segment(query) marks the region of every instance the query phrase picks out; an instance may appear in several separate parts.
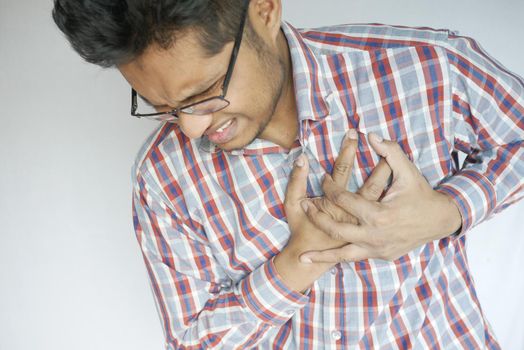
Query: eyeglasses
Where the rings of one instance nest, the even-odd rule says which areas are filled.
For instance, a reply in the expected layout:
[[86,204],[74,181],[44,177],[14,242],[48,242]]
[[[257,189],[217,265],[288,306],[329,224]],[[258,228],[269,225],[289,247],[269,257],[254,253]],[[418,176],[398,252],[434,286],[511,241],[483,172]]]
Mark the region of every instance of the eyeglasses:
[[138,105],[138,100],[137,93],[132,87],[131,92],[131,115],[140,118],[157,120],[162,121],[174,122],[178,120],[180,112],[181,113],[192,115],[205,115],[219,111],[227,107],[230,103],[225,97],[234,68],[243,35],[243,31],[245,24],[249,2],[249,0],[244,0],[243,7],[243,11],[239,29],[236,36],[233,49],[227,71],[222,86],[222,91],[221,95],[207,98],[193,103],[176,108],[167,112],[145,113],[137,113]]

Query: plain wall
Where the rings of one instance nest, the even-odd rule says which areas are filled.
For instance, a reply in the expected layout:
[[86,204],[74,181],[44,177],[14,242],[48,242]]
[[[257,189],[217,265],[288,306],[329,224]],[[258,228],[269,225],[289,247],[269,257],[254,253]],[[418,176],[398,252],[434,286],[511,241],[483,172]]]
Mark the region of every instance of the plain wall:
[[[83,62],[70,48],[51,20],[52,1],[28,1],[0,0],[0,329],[0,350],[162,349],[163,336],[141,255],[132,227],[130,170],[137,149],[156,124],[129,117],[130,88],[117,71],[102,69]],[[522,20],[524,0],[481,1],[361,0],[302,1],[289,0],[284,2],[284,18],[297,26],[311,27],[330,24],[374,22],[410,25],[422,25],[459,30],[461,34],[474,36],[487,51],[517,74],[524,75],[524,27]],[[480,299],[504,349],[524,349],[524,304],[521,298],[524,288],[521,267],[524,261],[524,230],[517,218],[524,213],[524,203],[520,202],[468,233],[470,260]]]

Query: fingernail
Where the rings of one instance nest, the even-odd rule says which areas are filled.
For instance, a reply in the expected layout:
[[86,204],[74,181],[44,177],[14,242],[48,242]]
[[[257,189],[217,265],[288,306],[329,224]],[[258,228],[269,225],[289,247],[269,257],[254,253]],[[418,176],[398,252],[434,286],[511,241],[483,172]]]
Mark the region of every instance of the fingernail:
[[356,130],[355,129],[351,129],[347,131],[346,136],[350,139],[354,140],[358,140],[358,134]]
[[373,134],[375,138],[378,143],[382,143],[383,142],[383,138],[380,136],[376,134]]
[[300,204],[304,211],[307,212],[309,207],[309,205],[307,201],[308,200],[304,200],[300,202]]
[[295,160],[294,165],[298,167],[303,167],[305,163],[304,158],[303,159],[304,155],[302,154]]
[[308,257],[304,257],[304,256],[300,258],[300,260],[302,263],[311,264],[312,262],[312,260]]

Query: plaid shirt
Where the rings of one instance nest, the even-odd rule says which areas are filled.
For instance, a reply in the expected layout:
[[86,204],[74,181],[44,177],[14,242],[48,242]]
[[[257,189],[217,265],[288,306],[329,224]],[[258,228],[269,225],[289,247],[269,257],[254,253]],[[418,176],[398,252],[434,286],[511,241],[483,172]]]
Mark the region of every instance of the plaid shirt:
[[[300,31],[285,23],[281,24],[290,48],[299,120],[299,136],[291,150],[258,138],[241,151],[224,152],[205,139],[188,139],[175,124],[164,124],[147,140],[139,154],[134,169],[134,223],[165,335],[167,349],[249,349],[350,349],[371,348],[458,349],[499,348],[479,304],[467,263],[464,232],[524,196],[524,81],[488,56],[475,41],[446,30],[382,25],[347,25]],[[433,188],[454,198],[464,219],[461,234],[423,245],[394,261],[371,260],[337,264],[314,283],[305,295],[289,289],[277,273],[272,258],[284,248],[290,235],[283,206],[287,182],[294,160],[303,152],[309,157],[308,195],[321,196],[321,175],[331,172],[346,129],[355,128],[362,134],[373,132],[399,143]],[[361,136],[349,191],[357,191],[380,160]],[[452,155],[455,150],[468,155],[461,169],[456,168]]]

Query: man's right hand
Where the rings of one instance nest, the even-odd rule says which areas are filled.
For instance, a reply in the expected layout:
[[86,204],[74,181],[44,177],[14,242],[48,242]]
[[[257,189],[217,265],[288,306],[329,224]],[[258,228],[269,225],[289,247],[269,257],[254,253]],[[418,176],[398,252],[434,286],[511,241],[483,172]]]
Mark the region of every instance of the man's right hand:
[[288,287],[298,292],[303,292],[327,270],[334,264],[330,263],[306,264],[300,262],[299,257],[303,252],[313,249],[327,249],[336,248],[344,246],[348,242],[336,241],[323,232],[318,229],[309,219],[301,206],[300,202],[306,198],[307,194],[308,161],[306,156],[302,154],[297,159],[289,179],[284,206],[291,234],[289,241],[282,251],[274,258],[275,267],[278,273]]
[[[307,216],[301,204],[307,197],[307,183],[309,168],[308,158],[303,154],[296,159],[287,187],[284,206],[291,234],[288,244],[274,259],[275,266],[279,274],[289,287],[297,291],[304,291],[328,269],[335,264],[329,263],[305,264],[298,259],[301,253],[313,249],[327,249],[343,247],[347,242],[334,240],[314,225]],[[352,167],[357,148],[357,142],[346,137],[342,145],[341,150],[334,166],[333,177],[339,181],[343,181],[347,183]],[[338,219],[343,219],[340,215],[346,215],[344,211],[332,205],[320,196],[316,203],[323,205],[325,210]],[[352,220],[348,216],[346,220]]]
[[[288,183],[284,205],[291,233],[291,237],[286,248],[295,251],[305,251],[311,249],[320,250],[337,248],[349,242],[334,239],[325,233],[308,218],[304,205],[308,202],[313,204],[324,213],[330,216],[337,222],[346,222],[358,225],[358,219],[323,196],[306,201],[307,195],[307,181],[309,166],[307,157],[303,154],[296,161]],[[351,130],[344,139],[338,156],[334,163],[331,177],[334,183],[343,189],[348,187],[358,146],[358,136],[356,130]],[[378,201],[391,174],[391,169],[385,160],[381,159],[366,182],[357,192],[366,199],[373,201]]]
[[314,247],[318,247],[315,249],[328,249],[340,247],[348,242],[335,240],[317,228],[309,219],[305,213],[301,204],[302,201],[307,198],[307,182],[309,166],[307,157],[303,154],[297,158],[291,174],[287,188],[284,206],[291,234],[290,239],[285,249],[294,255],[300,255],[300,253]]
[[[302,205],[307,197],[307,181],[309,166],[306,155],[302,154],[296,161],[288,183],[284,205],[291,235],[287,245],[275,258],[274,262],[277,270],[288,286],[297,291],[303,291],[335,263],[323,263],[307,264],[300,262],[299,257],[301,253],[311,250],[320,250],[338,248],[348,244],[348,242],[333,239],[312,223],[307,216]],[[345,138],[338,156],[334,164],[332,176],[333,180],[342,187],[347,188],[358,146],[357,138],[355,134],[353,138],[349,137]],[[381,160],[364,185],[359,190],[360,194],[371,200],[378,200],[382,191],[375,191],[379,187],[384,188],[386,180],[391,175],[391,170],[385,161]],[[312,202],[322,211],[338,221],[356,223],[357,219],[324,197],[317,197]]]

